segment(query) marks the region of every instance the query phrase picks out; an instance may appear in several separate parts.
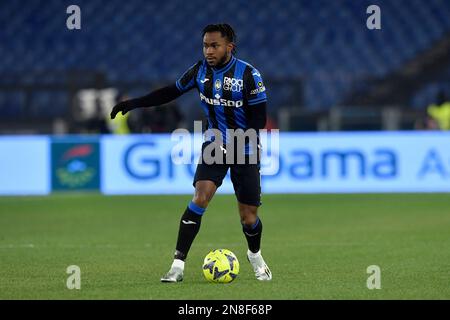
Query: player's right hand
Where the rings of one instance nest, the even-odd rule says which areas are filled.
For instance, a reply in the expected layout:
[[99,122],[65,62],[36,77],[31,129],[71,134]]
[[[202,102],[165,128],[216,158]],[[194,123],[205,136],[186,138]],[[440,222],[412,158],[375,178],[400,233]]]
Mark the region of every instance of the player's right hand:
[[117,113],[121,112],[123,116],[124,115],[129,111],[133,109],[132,106],[131,108],[127,102],[128,101],[122,101],[114,106],[110,114],[111,119],[114,119],[117,114]]

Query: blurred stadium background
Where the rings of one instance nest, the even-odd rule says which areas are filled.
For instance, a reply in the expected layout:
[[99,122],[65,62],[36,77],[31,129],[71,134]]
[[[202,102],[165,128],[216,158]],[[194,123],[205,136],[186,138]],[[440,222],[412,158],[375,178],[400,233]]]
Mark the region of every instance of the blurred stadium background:
[[[110,0],[106,1],[15,0],[0,2],[0,190],[0,267],[0,298],[186,298],[291,299],[314,298],[450,298],[449,275],[450,179],[450,0],[407,0],[187,1]],[[267,169],[272,175],[263,176],[263,205],[260,212],[265,222],[264,251],[275,275],[274,282],[256,290],[252,273],[242,258],[242,275],[233,288],[220,291],[206,287],[198,268],[187,269],[186,285],[178,290],[160,286],[159,278],[170,263],[179,215],[190,198],[193,169],[178,169],[170,162],[170,132],[177,128],[193,129],[193,121],[204,118],[194,89],[168,106],[134,111],[119,124],[107,120],[112,106],[120,99],[142,95],[160,86],[174,82],[192,63],[202,59],[201,30],[206,24],[226,21],[236,29],[238,57],[256,66],[262,74],[268,91],[269,128],[280,129],[280,167]],[[219,195],[213,201],[203,229],[191,252],[192,266],[199,265],[207,251],[223,245],[243,257],[246,249],[240,230],[233,195]],[[66,266],[80,263],[86,283],[78,295],[65,288]],[[383,274],[383,289],[378,294],[366,289],[366,266],[380,264]],[[68,30],[66,7],[74,4],[81,8],[81,30]],[[381,8],[381,30],[367,29],[368,7],[374,4]],[[350,193],[342,195],[303,195],[299,193]],[[222,186],[223,193],[232,193],[229,181]],[[141,197],[134,194],[171,194]],[[88,194],[59,191],[95,191]],[[104,194],[129,194],[111,198]]]
[[[439,93],[450,96],[450,20],[450,3],[444,0],[380,1],[325,0],[271,1],[264,3],[244,1],[230,1],[225,3],[198,1],[154,1],[132,0],[125,7],[121,1],[77,1],[82,13],[81,30],[69,30],[65,27],[68,16],[65,12],[71,1],[2,1],[0,10],[2,58],[0,64],[0,105],[2,133],[78,133],[84,130],[96,131],[86,123],[93,111],[84,116],[78,111],[81,89],[115,88],[120,93],[125,92],[133,96],[145,93],[159,85],[173,82],[192,63],[202,58],[200,32],[206,24],[223,20],[235,27],[238,37],[238,56],[258,67],[266,80],[270,98],[270,116],[281,130],[302,131],[335,130],[410,130],[426,127],[426,106],[438,102]],[[192,120],[201,116],[196,94],[191,94],[178,102],[185,126],[189,127]],[[367,7],[376,3],[382,9],[382,30],[366,29]],[[133,130],[142,131],[142,124]]]

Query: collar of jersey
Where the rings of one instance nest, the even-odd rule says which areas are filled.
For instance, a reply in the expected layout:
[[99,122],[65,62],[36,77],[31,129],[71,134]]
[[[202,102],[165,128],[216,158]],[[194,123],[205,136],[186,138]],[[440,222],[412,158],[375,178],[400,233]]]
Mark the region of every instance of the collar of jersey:
[[228,63],[226,65],[219,69],[212,67],[213,72],[216,73],[222,73],[228,71],[237,59],[233,56],[232,57]]

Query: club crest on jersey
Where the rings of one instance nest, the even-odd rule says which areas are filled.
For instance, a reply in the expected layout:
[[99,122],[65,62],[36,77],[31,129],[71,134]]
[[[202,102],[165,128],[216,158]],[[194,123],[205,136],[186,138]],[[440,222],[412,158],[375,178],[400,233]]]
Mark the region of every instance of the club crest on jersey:
[[215,82],[215,88],[216,90],[220,90],[220,89],[222,85],[221,81],[219,80],[221,79],[217,79]]

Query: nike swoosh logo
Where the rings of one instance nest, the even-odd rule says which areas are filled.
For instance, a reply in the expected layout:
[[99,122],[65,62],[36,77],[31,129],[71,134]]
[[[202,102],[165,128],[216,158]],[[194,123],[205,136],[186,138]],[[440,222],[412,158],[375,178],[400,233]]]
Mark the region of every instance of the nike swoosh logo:
[[251,74],[259,77],[261,76],[260,73],[256,72],[255,72]]
[[196,222],[189,220],[185,221],[187,220],[182,220],[182,223],[187,225],[192,224],[198,224]]
[[200,80],[201,83],[204,83],[210,80],[211,79],[205,78],[204,80]]
[[247,236],[252,237],[258,235],[259,233],[254,234],[250,234],[244,231],[244,232]]

